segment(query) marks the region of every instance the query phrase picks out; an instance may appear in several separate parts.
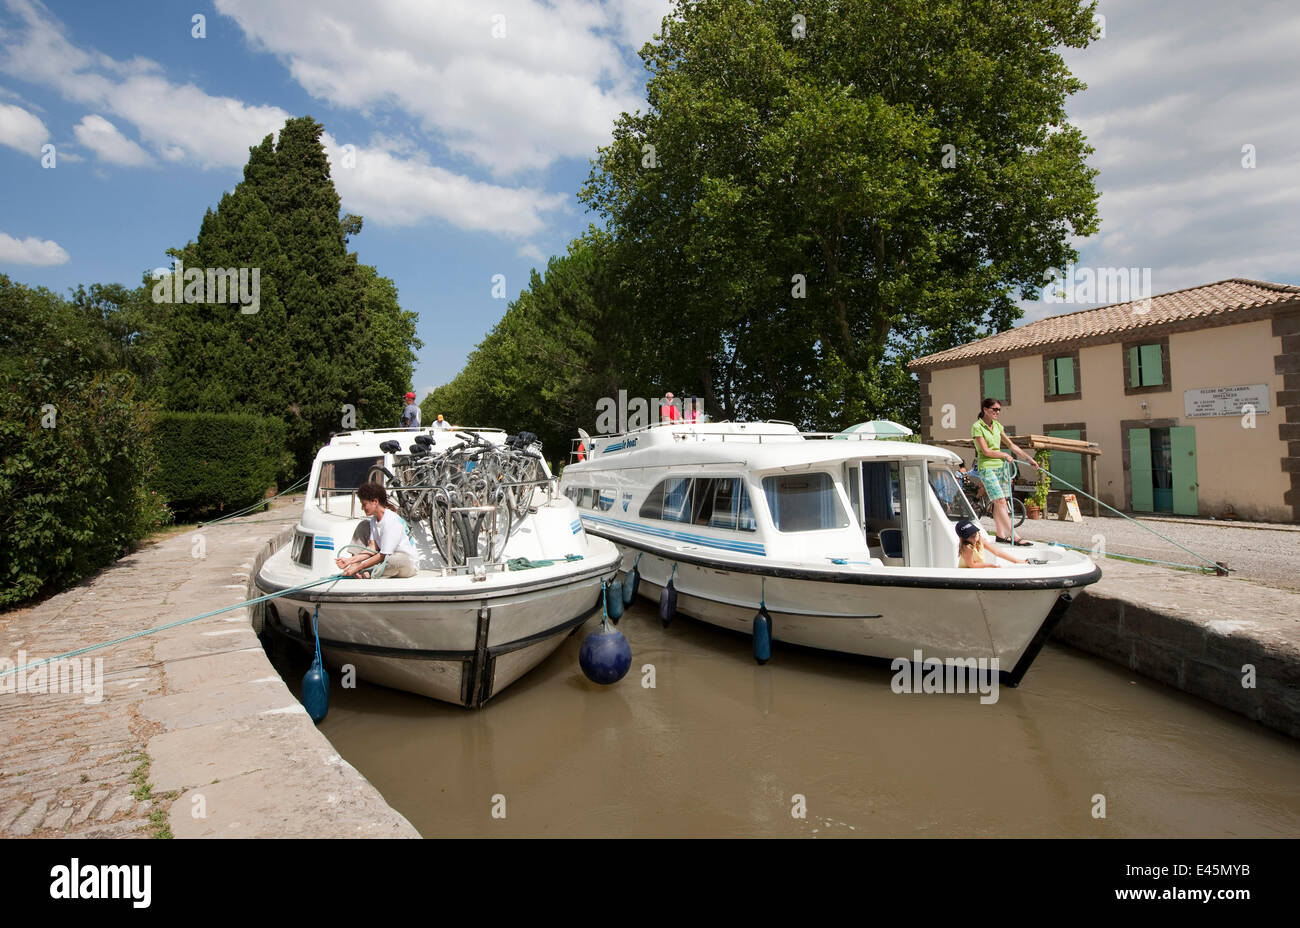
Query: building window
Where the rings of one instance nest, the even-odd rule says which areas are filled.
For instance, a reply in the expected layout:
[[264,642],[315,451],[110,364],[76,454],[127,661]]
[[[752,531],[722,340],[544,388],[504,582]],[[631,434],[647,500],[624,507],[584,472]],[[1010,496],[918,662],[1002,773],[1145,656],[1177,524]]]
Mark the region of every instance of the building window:
[[1171,388],[1169,346],[1167,337],[1157,340],[1124,343],[1123,350],[1125,373],[1125,395],[1153,392],[1168,392]]
[[1004,405],[1011,405],[1009,367],[1008,363],[986,365],[980,364],[982,397],[990,397],[999,401]]
[[1044,398],[1047,402],[1081,398],[1081,386],[1078,353],[1076,351],[1069,354],[1048,357],[1044,356]]
[[1139,346],[1134,346],[1129,349],[1130,386],[1157,386],[1163,383],[1161,356],[1161,349],[1159,344],[1148,344]]

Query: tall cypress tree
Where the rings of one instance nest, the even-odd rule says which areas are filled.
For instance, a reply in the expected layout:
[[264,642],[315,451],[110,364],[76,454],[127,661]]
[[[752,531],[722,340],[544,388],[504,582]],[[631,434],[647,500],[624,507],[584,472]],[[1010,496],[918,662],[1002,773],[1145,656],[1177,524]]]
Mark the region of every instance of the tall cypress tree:
[[221,303],[179,301],[184,292],[174,287],[178,300],[165,306],[169,361],[160,381],[168,408],[191,411],[249,411],[286,420],[289,443],[300,471],[329,433],[351,425],[346,408],[354,408],[356,428],[395,425],[416,355],[415,314],[400,310],[395,286],[347,250],[348,237],[361,231],[361,217],[340,215],[340,203],[320,139],[323,127],[308,116],[287,121],[276,140],[269,136],[251,150],[242,182],[204,217],[197,240],[171,252],[188,268],[258,268],[260,290],[257,313],[242,313],[237,293]]

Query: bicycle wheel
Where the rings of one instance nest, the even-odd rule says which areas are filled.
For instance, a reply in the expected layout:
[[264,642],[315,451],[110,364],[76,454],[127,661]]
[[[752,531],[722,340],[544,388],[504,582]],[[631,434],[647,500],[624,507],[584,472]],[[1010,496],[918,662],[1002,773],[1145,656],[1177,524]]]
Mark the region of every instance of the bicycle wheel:
[[[431,506],[431,513],[428,519],[430,534],[444,563],[450,566],[454,566],[452,557],[451,538],[448,533],[448,526],[447,515],[448,504],[445,499],[440,497],[434,500]],[[451,529],[451,535],[455,535],[457,531],[454,525]]]
[[1026,509],[1022,501],[1013,497],[1011,501],[1012,507],[1013,527],[1019,527],[1024,521],[1026,517]]

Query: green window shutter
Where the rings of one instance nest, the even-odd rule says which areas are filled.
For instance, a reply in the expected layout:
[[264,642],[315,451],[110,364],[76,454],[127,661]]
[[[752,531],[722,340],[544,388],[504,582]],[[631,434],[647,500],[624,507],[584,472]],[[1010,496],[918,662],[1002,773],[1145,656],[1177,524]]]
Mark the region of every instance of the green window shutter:
[[1135,346],[1129,349],[1129,387],[1135,387],[1141,386],[1140,357],[1138,347]]
[[997,368],[984,371],[983,386],[984,396],[994,398],[1001,402],[1010,401],[1006,395],[1006,368]]
[[[1080,453],[1053,451],[1049,468],[1053,474],[1069,484],[1053,480],[1051,489],[1060,489],[1071,493],[1070,486],[1082,488],[1083,484],[1083,457]],[[1081,430],[1075,429],[1053,430],[1047,432],[1048,436],[1080,440],[1082,437]]]
[[1142,379],[1141,386],[1159,385],[1163,384],[1163,375],[1161,349],[1161,344],[1140,345],[1140,362]]
[[1075,393],[1074,359],[1070,357],[1056,359],[1056,365],[1057,395],[1067,395]]
[[1131,506],[1134,511],[1147,512],[1154,511],[1154,491],[1152,470],[1150,429],[1142,428],[1129,429],[1130,472],[1132,501]]

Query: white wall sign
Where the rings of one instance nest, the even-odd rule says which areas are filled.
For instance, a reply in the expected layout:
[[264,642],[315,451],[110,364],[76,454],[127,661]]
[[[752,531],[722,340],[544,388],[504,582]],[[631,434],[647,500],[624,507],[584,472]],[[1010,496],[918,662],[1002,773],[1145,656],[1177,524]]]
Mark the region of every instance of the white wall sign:
[[1243,407],[1250,405],[1256,414],[1266,414],[1270,412],[1270,391],[1266,384],[1206,388],[1184,391],[1185,413],[1186,417],[1238,416],[1243,414]]

